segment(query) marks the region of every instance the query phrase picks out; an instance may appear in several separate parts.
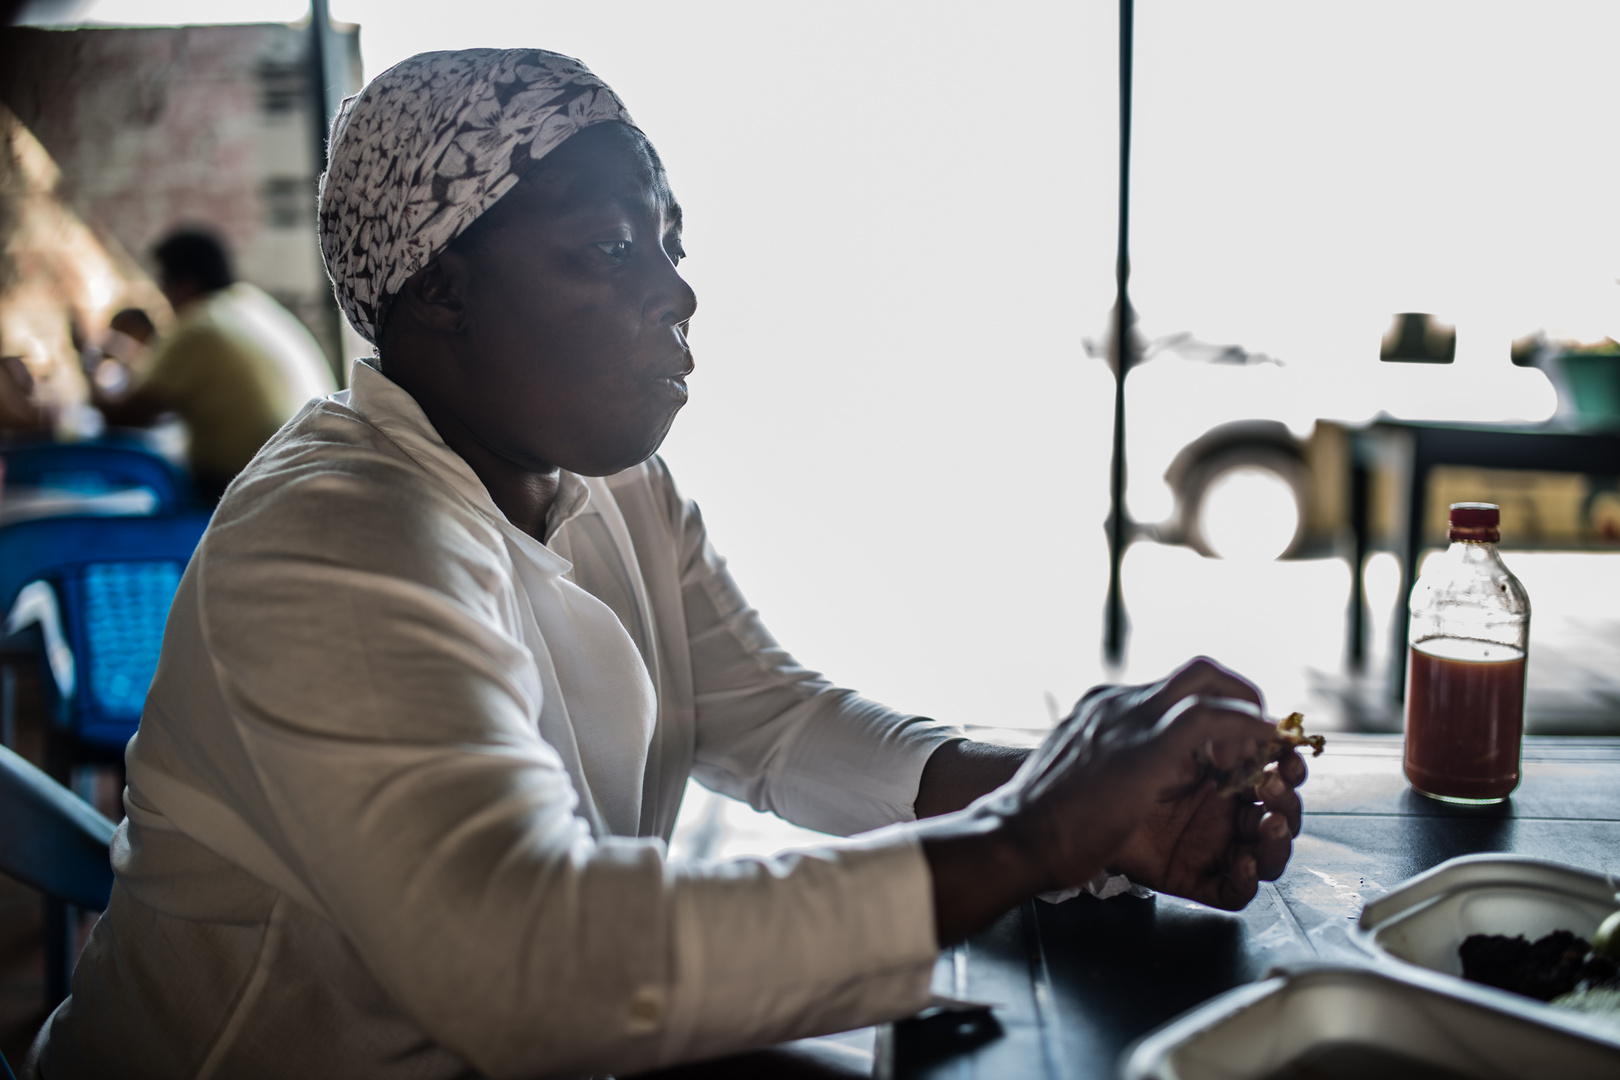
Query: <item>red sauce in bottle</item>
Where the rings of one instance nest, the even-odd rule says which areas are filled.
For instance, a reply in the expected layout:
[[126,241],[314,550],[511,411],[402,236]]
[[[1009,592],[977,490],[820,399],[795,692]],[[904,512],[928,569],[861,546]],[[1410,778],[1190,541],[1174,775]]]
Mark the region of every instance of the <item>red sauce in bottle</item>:
[[1408,707],[1405,747],[1405,772],[1413,787],[1430,796],[1471,801],[1497,801],[1509,795],[1519,784],[1526,660],[1524,651],[1513,646],[1456,638],[1434,638],[1412,645],[1409,650]]

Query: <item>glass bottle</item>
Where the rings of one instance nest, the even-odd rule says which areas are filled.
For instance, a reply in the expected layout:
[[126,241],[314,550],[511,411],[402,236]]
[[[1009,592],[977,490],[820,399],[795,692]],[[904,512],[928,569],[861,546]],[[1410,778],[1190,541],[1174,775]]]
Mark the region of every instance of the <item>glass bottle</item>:
[[1449,550],[1429,560],[1411,593],[1405,739],[1405,774],[1415,790],[1452,803],[1493,803],[1503,801],[1519,784],[1530,607],[1525,589],[1497,555],[1499,507],[1484,503],[1458,503],[1450,506]]

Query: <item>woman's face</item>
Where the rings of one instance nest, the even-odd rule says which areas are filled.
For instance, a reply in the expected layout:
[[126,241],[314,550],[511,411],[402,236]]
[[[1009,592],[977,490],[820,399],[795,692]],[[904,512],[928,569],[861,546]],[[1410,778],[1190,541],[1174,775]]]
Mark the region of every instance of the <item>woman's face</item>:
[[462,338],[454,387],[442,385],[464,431],[493,453],[534,472],[555,465],[583,475],[607,475],[638,464],[657,450],[687,396],[685,377],[694,369],[684,330],[696,307],[695,294],[679,274],[681,213],[661,168],[640,134],[618,123],[589,126],[554,150],[440,256],[449,274],[461,280]]

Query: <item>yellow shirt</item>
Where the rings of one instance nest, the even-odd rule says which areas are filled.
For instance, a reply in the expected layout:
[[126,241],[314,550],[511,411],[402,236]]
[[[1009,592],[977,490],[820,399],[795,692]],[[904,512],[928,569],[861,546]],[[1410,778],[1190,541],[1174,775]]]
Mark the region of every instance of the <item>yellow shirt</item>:
[[312,397],[322,397],[336,390],[329,367],[315,340],[297,319],[256,286],[240,282],[186,306],[173,332],[156,348],[140,385],[171,401],[190,435],[189,460],[195,474],[226,479],[242,470],[264,443]]

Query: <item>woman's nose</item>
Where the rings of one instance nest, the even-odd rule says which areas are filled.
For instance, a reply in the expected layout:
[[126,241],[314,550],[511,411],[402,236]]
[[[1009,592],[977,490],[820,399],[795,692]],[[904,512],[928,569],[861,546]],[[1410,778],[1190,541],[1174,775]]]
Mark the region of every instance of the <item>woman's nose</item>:
[[658,271],[658,278],[648,311],[658,323],[668,325],[680,325],[686,323],[696,311],[697,301],[695,292],[678,271],[672,262],[666,259]]

